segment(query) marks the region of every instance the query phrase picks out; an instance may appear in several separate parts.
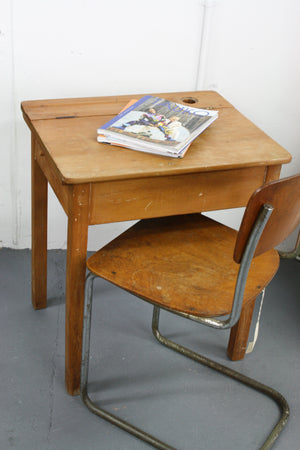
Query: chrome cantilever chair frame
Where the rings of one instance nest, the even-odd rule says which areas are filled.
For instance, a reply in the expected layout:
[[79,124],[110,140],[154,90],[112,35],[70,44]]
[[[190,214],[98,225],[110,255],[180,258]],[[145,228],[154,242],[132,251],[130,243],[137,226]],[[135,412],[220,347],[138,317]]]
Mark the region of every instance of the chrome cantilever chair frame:
[[[162,336],[159,330],[159,321],[160,307],[154,305],[152,325],[152,331],[157,340],[164,345],[194,360],[244,384],[272,398],[278,405],[281,411],[281,417],[268,436],[261,448],[262,450],[270,449],[286,424],[289,416],[289,407],[287,402],[283,396],[278,392],[270,387],[192,351]],[[82,358],[80,391],[82,400],[91,412],[119,427],[156,448],[166,450],[175,449],[142,430],[137,428],[105,410],[97,406],[90,398],[88,394],[88,378],[89,364],[91,320],[93,289],[93,282],[97,275],[89,273],[86,280],[84,312]],[[230,328],[238,321],[241,312],[243,296],[248,273],[253,256],[258,242],[271,214],[273,209],[271,205],[266,204],[262,206],[245,248],[241,262],[237,280],[232,310],[228,318],[224,320],[209,318],[203,318],[170,310],[169,311],[176,314],[212,327],[221,329]]]

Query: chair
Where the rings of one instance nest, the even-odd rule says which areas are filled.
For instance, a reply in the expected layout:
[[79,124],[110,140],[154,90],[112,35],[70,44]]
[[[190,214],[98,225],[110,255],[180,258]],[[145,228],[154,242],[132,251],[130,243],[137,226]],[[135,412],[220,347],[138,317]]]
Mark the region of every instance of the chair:
[[152,326],[153,334],[160,343],[190,358],[251,387],[272,398],[281,408],[281,417],[267,438],[262,448],[266,449],[271,447],[286,424],[289,414],[289,408],[285,399],[275,390],[263,384],[167,339],[159,332],[159,314],[161,308],[175,314],[217,329],[232,328],[229,347],[236,347],[241,335],[244,341],[243,323],[248,320],[250,311],[250,322],[255,299],[263,290],[275,274],[279,265],[279,256],[274,248],[294,230],[300,220],[300,175],[265,184],[255,192],[250,199],[246,208],[239,232],[233,230],[200,214],[195,214],[142,220],[90,257],[86,263],[90,272],[87,277],[85,296],[81,376],[81,397],[86,406],[94,413],[159,449],[169,449],[173,448],[94,404],[88,394],[88,376],[93,278],[100,277],[128,291],[141,299],[154,304]]

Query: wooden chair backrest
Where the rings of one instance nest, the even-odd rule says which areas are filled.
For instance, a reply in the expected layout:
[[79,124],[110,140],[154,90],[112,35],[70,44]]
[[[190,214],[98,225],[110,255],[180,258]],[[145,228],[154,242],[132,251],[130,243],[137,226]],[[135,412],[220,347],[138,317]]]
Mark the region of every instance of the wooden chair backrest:
[[255,252],[254,257],[259,255],[277,246],[292,233],[300,222],[300,174],[268,183],[257,189],[251,197],[246,208],[237,238],[234,254],[234,260],[238,263],[240,263],[245,246],[254,223],[263,204],[270,204],[274,208],[260,239]]

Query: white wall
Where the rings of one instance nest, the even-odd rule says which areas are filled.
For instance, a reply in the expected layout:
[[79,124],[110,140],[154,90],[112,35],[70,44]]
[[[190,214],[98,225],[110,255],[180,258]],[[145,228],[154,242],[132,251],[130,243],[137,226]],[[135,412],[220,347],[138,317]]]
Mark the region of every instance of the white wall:
[[[281,177],[300,173],[300,90],[299,86],[300,70],[299,48],[300,44],[300,2],[296,0],[253,0],[249,1],[241,0],[225,0],[217,2],[217,6],[214,10],[214,32],[210,42],[209,62],[205,80],[205,87],[217,90],[245,115],[291,153],[293,158],[291,163],[282,167]],[[224,219],[234,228],[242,214],[236,214],[229,211],[221,215],[217,214],[212,215]],[[287,250],[293,249],[297,236],[295,232],[284,244],[283,248]]]
[[14,176],[11,166],[11,160],[15,152],[14,137],[13,95],[13,87],[12,48],[10,22],[10,13],[9,2],[3,1],[0,5],[0,100],[0,241],[3,240],[7,245],[11,245],[14,238],[13,222],[14,210],[12,191],[12,180]]
[[[136,0],[121,1],[95,0],[53,0],[49,2],[34,0],[0,0],[0,55],[1,73],[0,94],[0,238],[5,246],[19,248],[30,247],[30,134],[20,112],[20,101],[32,99],[107,95],[146,92],[180,91],[199,89],[216,89],[241,111],[288,150],[293,156],[293,163],[283,168],[283,175],[300,172],[299,127],[300,114],[298,81],[300,73],[298,50],[300,39],[300,7],[297,0],[278,1],[238,0],[153,0],[147,3]],[[53,193],[50,190],[49,209],[49,248],[60,248],[66,246],[66,218]],[[89,236],[89,249],[97,248],[123,229],[127,223],[92,227]],[[241,211],[231,211],[216,215],[234,226],[238,226]]]

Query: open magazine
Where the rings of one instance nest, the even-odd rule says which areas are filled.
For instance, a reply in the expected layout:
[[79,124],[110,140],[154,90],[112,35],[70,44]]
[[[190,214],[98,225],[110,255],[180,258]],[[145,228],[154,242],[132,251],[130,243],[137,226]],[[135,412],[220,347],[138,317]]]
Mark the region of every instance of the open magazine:
[[147,95],[136,101],[129,103],[129,107],[122,111],[116,116],[97,130],[98,134],[97,138],[98,142],[107,143],[122,146],[135,150],[178,158],[183,157],[191,142],[211,124],[218,116],[218,111],[200,109],[180,104],[149,95]]

